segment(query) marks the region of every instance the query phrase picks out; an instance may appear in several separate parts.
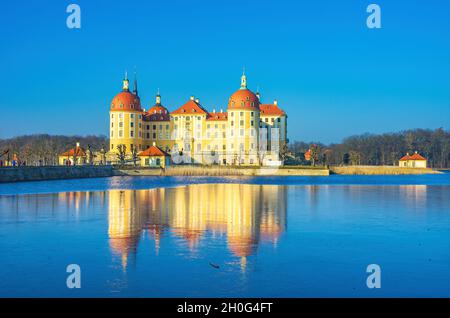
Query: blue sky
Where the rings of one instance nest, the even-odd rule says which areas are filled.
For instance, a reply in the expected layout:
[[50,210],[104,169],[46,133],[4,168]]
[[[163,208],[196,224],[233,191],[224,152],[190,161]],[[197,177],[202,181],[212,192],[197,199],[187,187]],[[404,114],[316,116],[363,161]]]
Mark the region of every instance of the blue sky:
[[[111,99],[120,91],[124,71],[137,69],[141,99],[146,108],[153,104],[156,91],[160,88],[164,105],[173,110],[179,107],[192,95],[198,96],[205,108],[226,108],[228,98],[239,86],[242,67],[245,66],[250,89],[260,86],[263,102],[270,102],[276,98],[289,117],[288,133],[291,140],[338,142],[346,136],[368,132],[375,133],[395,131],[412,128],[450,128],[450,2],[442,0],[418,1],[395,0],[263,1],[218,1],[80,0],[65,1],[35,0],[17,0],[2,4],[0,66],[2,77],[0,92],[0,138],[33,133],[68,134],[108,134],[108,110]],[[66,6],[71,3],[79,4],[82,11],[82,28],[74,31],[66,27]],[[382,29],[372,30],[366,27],[366,7],[371,3],[380,4],[382,11]]]

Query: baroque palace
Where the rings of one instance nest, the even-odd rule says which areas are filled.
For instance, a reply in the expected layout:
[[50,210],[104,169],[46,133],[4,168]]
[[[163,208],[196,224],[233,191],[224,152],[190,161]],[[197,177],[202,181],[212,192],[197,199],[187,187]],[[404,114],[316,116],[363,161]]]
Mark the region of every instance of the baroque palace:
[[[278,105],[276,100],[271,104],[261,103],[259,91],[255,94],[247,88],[247,80],[244,72],[241,78],[240,88],[229,98],[227,111],[209,111],[201,105],[199,99],[193,96],[182,106],[171,112],[163,104],[158,90],[155,104],[146,111],[141,105],[136,79],[135,78],[133,91],[130,90],[128,77],[124,78],[122,91],[114,97],[110,105],[110,145],[107,161],[116,162],[121,152],[128,161],[139,156],[142,165],[157,166],[164,166],[170,163],[181,164],[259,165],[281,166],[287,146],[287,115]],[[159,159],[152,161],[152,157]]]

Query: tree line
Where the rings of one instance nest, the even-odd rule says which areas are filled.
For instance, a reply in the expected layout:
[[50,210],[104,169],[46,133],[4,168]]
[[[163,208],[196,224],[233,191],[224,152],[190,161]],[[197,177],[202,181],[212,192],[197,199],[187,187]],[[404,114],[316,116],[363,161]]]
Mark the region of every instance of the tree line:
[[7,139],[0,139],[0,160],[5,161],[11,161],[16,154],[21,163],[28,165],[58,165],[58,155],[70,149],[75,147],[78,141],[81,147],[87,149],[89,145],[92,151],[99,151],[102,149],[108,150],[109,146],[109,139],[105,136],[96,136],[92,135],[86,136],[67,136],[57,135],[38,134],[34,135],[27,135],[15,137]]
[[[428,159],[428,166],[435,168],[450,168],[450,131],[440,128],[435,130],[423,129],[408,130],[394,133],[356,135],[344,139],[341,143],[325,144],[318,142],[308,142],[296,141],[289,144],[288,153],[285,157],[285,164],[317,165],[397,165],[399,159],[408,152],[412,154],[416,151]],[[15,137],[7,139],[0,139],[0,160],[11,160],[15,153],[20,160],[28,165],[58,165],[58,155],[75,146],[78,141],[86,150],[89,145],[92,151],[109,150],[109,139],[105,136],[68,136],[40,134]],[[305,153],[309,152],[307,156],[311,160],[305,160]]]
[[[416,129],[403,131],[394,133],[374,134],[368,134],[357,135],[346,138],[340,143],[336,143],[327,145],[322,143],[313,142],[309,143],[298,141],[294,142],[289,145],[289,149],[290,155],[287,159],[287,163],[298,164],[309,164],[338,165],[397,165],[400,158],[404,156],[408,151],[411,155],[416,151],[428,159],[428,166],[435,168],[449,168],[450,158],[450,131],[440,128],[435,130],[425,129]],[[305,160],[304,154],[309,151],[308,156],[313,156],[309,161]]]

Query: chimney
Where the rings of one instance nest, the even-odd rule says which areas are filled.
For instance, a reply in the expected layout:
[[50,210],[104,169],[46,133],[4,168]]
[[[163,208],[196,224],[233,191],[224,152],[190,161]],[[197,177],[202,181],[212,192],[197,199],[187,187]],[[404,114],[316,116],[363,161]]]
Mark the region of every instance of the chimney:
[[214,107],[213,112],[214,114],[216,111]]
[[199,103],[199,98],[196,98],[195,101],[198,105]]
[[80,148],[80,143],[78,141],[76,144],[77,149],[79,146]]
[[222,107],[220,110],[220,113],[224,112],[223,111]]
[[258,92],[257,91],[256,95],[259,101],[260,101],[260,93]]
[[273,103],[274,103],[275,106],[277,106],[278,102],[276,99],[275,99]]
[[415,154],[418,154],[418,151],[415,151]]
[[192,94],[190,97],[191,102],[192,101],[196,100],[195,99],[195,98]]
[[153,142],[153,146],[156,146],[156,142]]

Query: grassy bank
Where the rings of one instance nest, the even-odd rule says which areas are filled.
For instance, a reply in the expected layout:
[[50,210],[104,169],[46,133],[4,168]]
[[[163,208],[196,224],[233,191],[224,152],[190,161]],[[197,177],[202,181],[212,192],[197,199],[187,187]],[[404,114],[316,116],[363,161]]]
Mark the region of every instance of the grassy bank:
[[224,166],[189,166],[172,166],[165,169],[152,169],[135,167],[131,168],[116,168],[116,175],[139,176],[325,176],[329,175],[329,170],[324,168],[319,168],[289,167],[277,168],[240,166],[236,167]]
[[351,175],[400,175],[423,174],[438,174],[441,172],[428,168],[407,168],[395,166],[346,166],[342,167],[330,167],[330,171],[332,174]]

